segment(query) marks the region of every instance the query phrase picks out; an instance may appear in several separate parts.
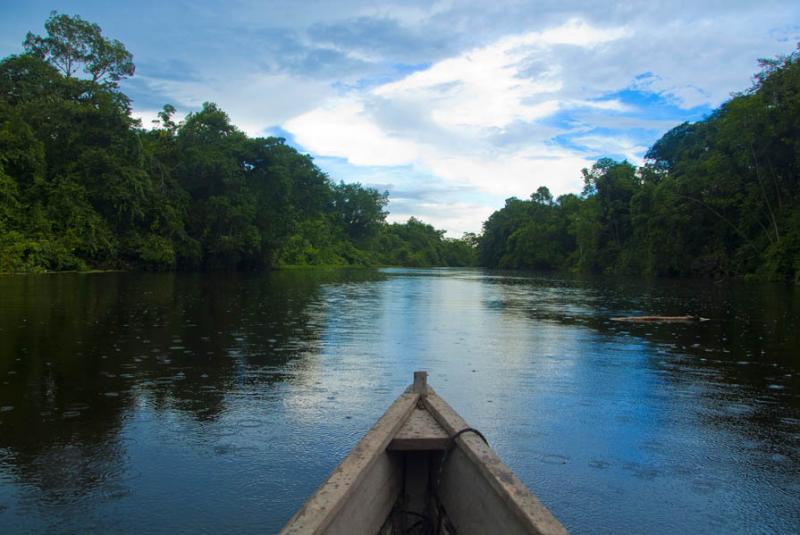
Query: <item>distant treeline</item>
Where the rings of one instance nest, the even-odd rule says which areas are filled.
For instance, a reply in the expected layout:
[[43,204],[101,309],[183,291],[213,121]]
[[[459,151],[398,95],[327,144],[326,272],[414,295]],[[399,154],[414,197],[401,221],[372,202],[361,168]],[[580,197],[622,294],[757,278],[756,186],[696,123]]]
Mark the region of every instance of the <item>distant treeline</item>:
[[475,243],[443,238],[445,233],[412,218],[405,224],[386,224],[387,194],[357,184],[335,183],[306,156],[299,153],[278,137],[251,138],[233,126],[224,112],[211,102],[176,123],[173,106],[165,106],[153,128],[145,129],[130,116],[131,100],[119,90],[118,81],[135,73],[131,55],[120,42],[105,38],[96,24],[53,12],[45,25],[47,36],[27,35],[24,54],[10,56],[0,61],[0,272],[110,268],[167,270],[178,269],[258,269],[289,265],[359,265],[458,266],[475,264]]
[[703,121],[681,124],[664,135],[646,154],[646,164],[641,167],[604,158],[582,173],[585,186],[582,195],[565,195],[554,200],[547,188],[540,188],[527,200],[511,198],[485,222],[479,244],[479,262],[483,266],[518,269],[570,269],[585,272],[645,274],[668,276],[704,275],[715,276],[750,276],[758,278],[800,280],[800,51],[789,56],[761,62],[762,69],[751,89],[732,98]]

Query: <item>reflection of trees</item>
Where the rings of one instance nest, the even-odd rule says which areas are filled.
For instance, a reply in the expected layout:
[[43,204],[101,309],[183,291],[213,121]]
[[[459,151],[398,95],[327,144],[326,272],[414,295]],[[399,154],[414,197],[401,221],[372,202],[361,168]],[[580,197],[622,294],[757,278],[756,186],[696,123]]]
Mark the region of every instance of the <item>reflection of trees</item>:
[[[781,285],[729,283],[715,284],[705,280],[651,280],[596,278],[539,274],[525,275],[515,271],[511,278],[499,277],[487,279],[487,283],[500,290],[483,304],[500,312],[538,321],[589,328],[612,339],[622,336],[631,336],[650,345],[658,356],[649,363],[659,375],[675,385],[678,391],[692,390],[704,408],[700,412],[709,424],[736,431],[762,443],[772,444],[779,453],[800,462],[800,436],[796,432],[796,422],[800,417],[800,375],[800,293]],[[694,314],[711,320],[696,324],[633,324],[612,322],[609,317],[636,314],[674,315]]]
[[121,464],[121,448],[116,442],[125,415],[143,402],[157,411],[175,410],[201,421],[212,421],[225,411],[227,396],[243,387],[263,389],[285,377],[282,373],[287,363],[315,349],[321,327],[309,320],[309,305],[317,299],[321,284],[383,277],[373,271],[310,270],[255,274],[119,274],[0,277],[0,295],[4,296],[0,316],[0,450],[7,453],[0,460],[23,480],[32,482],[54,496],[86,493]]

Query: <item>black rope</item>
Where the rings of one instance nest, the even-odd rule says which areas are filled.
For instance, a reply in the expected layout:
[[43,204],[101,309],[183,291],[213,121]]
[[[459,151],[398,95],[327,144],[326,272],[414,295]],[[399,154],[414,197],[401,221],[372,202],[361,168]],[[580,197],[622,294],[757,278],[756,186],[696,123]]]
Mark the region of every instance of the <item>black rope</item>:
[[455,433],[451,438],[451,444],[455,446],[455,440],[463,434],[468,433],[473,433],[479,436],[484,442],[488,447],[488,441],[485,437],[479,430],[469,427],[467,427]]

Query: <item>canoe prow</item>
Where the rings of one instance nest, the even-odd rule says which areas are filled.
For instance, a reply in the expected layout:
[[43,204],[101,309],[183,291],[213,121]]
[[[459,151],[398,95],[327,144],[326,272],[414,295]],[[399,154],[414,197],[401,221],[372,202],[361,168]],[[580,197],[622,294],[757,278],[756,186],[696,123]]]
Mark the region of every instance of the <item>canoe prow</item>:
[[415,381],[394,403],[285,526],[281,534],[359,534],[434,533],[468,535],[485,533],[524,534],[564,534],[567,530],[494,453],[477,430],[472,429],[452,408],[427,385],[425,372],[415,372]]

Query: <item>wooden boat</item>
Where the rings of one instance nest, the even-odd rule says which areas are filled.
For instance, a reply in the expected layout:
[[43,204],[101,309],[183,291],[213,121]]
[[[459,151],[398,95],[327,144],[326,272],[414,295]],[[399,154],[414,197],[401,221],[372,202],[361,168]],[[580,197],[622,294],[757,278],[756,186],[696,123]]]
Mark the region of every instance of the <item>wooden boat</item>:
[[460,416],[428,386],[426,372],[414,372],[414,382],[388,409],[372,428],[284,527],[282,534],[372,534],[387,535],[399,533],[438,534],[565,534],[565,528],[496,455],[477,430],[470,428]]

